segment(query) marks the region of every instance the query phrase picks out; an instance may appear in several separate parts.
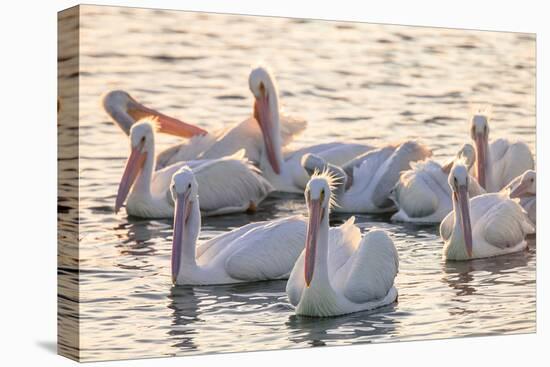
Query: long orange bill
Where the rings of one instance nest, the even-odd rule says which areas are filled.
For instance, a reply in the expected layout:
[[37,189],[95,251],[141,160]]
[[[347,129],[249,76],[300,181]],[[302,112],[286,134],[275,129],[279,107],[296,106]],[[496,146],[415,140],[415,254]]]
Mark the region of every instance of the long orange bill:
[[254,106],[254,116],[258,123],[261,129],[267,154],[267,157],[271,165],[273,170],[276,174],[280,174],[280,169],[279,162],[275,153],[272,130],[273,130],[273,122],[271,116],[268,97],[269,96],[265,95],[262,98],[256,98]]
[[136,102],[136,105],[129,108],[127,113],[136,121],[143,118],[154,116],[158,121],[158,131],[166,134],[188,138],[198,135],[206,135],[208,132],[200,127],[190,124],[184,122],[161,113],[158,111],[149,108]]
[[462,221],[461,222],[467,254],[471,258],[473,254],[473,242],[471,224],[469,205],[468,190],[467,185],[462,185],[464,186],[459,186],[457,195],[458,203]]
[[478,182],[483,188],[487,189],[486,184],[486,145],[487,147],[485,135],[481,134],[477,134],[475,138],[476,150],[477,155],[476,159],[477,171],[477,176]]
[[188,201],[190,191],[186,193],[180,194],[177,195],[175,206],[175,211],[173,227],[173,232],[172,251],[171,262],[172,280],[175,285],[177,277],[181,264],[181,259],[183,244],[183,238],[185,234],[185,226],[190,215],[192,203]]
[[126,199],[128,195],[129,191],[136,179],[145,161],[146,157],[146,153],[142,152],[143,143],[137,147],[133,147],[130,156],[127,161],[123,175],[120,182],[117,194],[115,206],[115,213],[118,213],[122,205]]
[[314,272],[317,243],[319,230],[321,219],[321,203],[319,199],[309,201],[309,218],[305,250],[305,282],[309,288]]

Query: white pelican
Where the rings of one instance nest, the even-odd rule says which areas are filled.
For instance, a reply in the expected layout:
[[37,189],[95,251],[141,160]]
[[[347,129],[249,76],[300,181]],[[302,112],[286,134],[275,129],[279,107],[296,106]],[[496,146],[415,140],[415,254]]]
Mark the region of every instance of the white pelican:
[[254,116],[261,129],[264,142],[261,151],[259,165],[263,175],[270,181],[277,191],[302,193],[310,177],[301,165],[301,157],[308,153],[319,155],[330,163],[338,165],[342,165],[355,157],[372,149],[372,147],[361,144],[347,143],[326,143],[303,148],[290,152],[282,152],[284,138],[281,134],[281,125],[279,113],[279,99],[277,87],[274,79],[266,68],[258,67],[251,72],[249,80],[249,87],[255,98],[254,111]]
[[290,303],[296,307],[296,313],[300,315],[324,317],[339,315],[376,308],[392,303],[397,299],[397,291],[393,284],[398,270],[399,261],[397,252],[392,240],[386,232],[381,230],[372,230],[362,238],[359,228],[354,224],[354,216],[341,226],[329,229],[329,214],[331,203],[331,176],[315,174],[307,185],[305,195],[309,213],[309,218],[305,248],[295,264],[287,284],[286,290]]
[[277,279],[287,279],[297,258],[303,249],[306,233],[305,217],[296,216],[265,222],[252,223],[223,234],[196,246],[201,226],[201,217],[199,211],[199,191],[200,187],[192,171],[184,166],[174,175],[171,190],[175,203],[174,230],[172,252],[172,282],[178,285],[206,285],[248,282]]
[[201,184],[201,210],[204,215],[215,215],[246,211],[255,208],[272,190],[271,186],[261,175],[257,169],[245,160],[243,151],[237,153],[233,156],[223,158],[199,160],[177,163],[155,172],[154,151],[155,146],[154,137],[154,129],[152,123],[147,120],[142,120],[133,125],[130,132],[131,151],[119,187],[116,199],[115,209],[116,213],[128,197],[126,210],[129,215],[150,218],[168,218],[173,216],[174,212],[173,202],[169,187],[173,174],[183,166],[188,166],[193,169],[198,180]]
[[390,197],[391,191],[399,179],[401,172],[410,168],[412,162],[423,160],[432,155],[431,151],[425,146],[413,141],[409,141],[398,145],[392,145],[370,151],[352,160],[342,167],[326,163],[321,157],[310,154],[304,156],[302,160],[303,167],[310,173],[316,170],[320,171],[327,170],[338,179],[337,187],[334,192],[336,204],[333,210],[337,212],[372,213],[381,213],[395,211],[395,206]]
[[498,192],[508,184],[511,180],[520,175],[527,170],[534,168],[534,162],[532,154],[528,146],[522,142],[516,142],[512,143],[506,139],[498,139],[489,145],[489,125],[487,115],[481,114],[477,114],[472,117],[471,132],[471,137],[475,144],[477,157],[476,158],[476,177],[480,185],[488,192]]
[[536,224],[536,172],[533,170],[529,170],[510,182],[504,190],[508,190],[509,194],[511,198],[519,198],[520,204],[528,214],[529,218],[533,224]]
[[[464,144],[455,157],[442,166],[434,160],[429,160],[411,164],[412,168],[402,173],[398,183],[394,188],[391,197],[399,211],[392,216],[392,220],[417,223],[440,223],[451,211],[453,207],[451,198],[452,192],[448,184],[448,176],[453,164],[458,161],[463,161],[469,170],[475,163],[475,151],[472,145]],[[476,179],[470,176],[469,194],[472,198],[486,192],[478,183]]]
[[158,111],[145,106],[137,101],[125,91],[119,90],[115,90],[107,93],[102,96],[102,104],[105,111],[127,136],[130,134],[130,130],[133,124],[137,121],[146,118],[154,117],[157,123],[156,126],[159,132],[182,137],[190,138],[196,135],[206,135],[207,131],[195,126],[163,114]]
[[525,240],[526,235],[534,232],[534,228],[527,215],[517,200],[510,199],[507,193],[499,193],[483,194],[471,199],[469,198],[468,189],[470,178],[466,166],[459,163],[454,165],[449,176],[448,182],[453,191],[453,210],[442,222],[440,226],[440,232],[445,244],[442,255],[448,260],[465,260],[496,256],[520,251],[526,248],[527,244]]
[[[175,145],[158,154],[156,168],[161,169],[174,163],[196,159],[204,159],[219,158],[233,154],[241,149],[245,149],[246,157],[255,164],[259,164],[261,151],[263,144],[262,133],[257,123],[252,116],[237,124],[211,132],[206,131],[198,127],[167,116],[157,111],[144,106],[138,102],[126,92],[117,90],[105,94],[102,101],[105,110],[116,124],[128,135],[132,124],[139,119],[150,116],[158,119],[157,128],[159,132],[189,138],[187,142]],[[297,134],[301,133],[306,128],[307,124],[305,120],[287,116],[281,116],[281,142],[282,146],[289,144]]]

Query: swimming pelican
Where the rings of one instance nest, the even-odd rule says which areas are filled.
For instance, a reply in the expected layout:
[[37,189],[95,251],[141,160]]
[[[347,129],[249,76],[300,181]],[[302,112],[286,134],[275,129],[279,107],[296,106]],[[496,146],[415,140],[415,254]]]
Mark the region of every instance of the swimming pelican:
[[174,175],[171,190],[175,203],[174,230],[172,252],[172,282],[178,285],[209,285],[259,281],[277,279],[287,279],[297,259],[304,247],[306,232],[305,217],[296,216],[265,222],[252,223],[210,239],[196,247],[196,242],[199,235],[201,224],[199,197],[200,186],[191,170],[184,166]]
[[276,82],[266,67],[258,67],[251,72],[249,79],[249,87],[255,98],[254,111],[254,116],[261,129],[264,142],[261,151],[259,165],[263,175],[270,181],[277,191],[302,193],[310,177],[301,165],[302,156],[308,153],[319,155],[330,163],[338,165],[342,165],[355,157],[372,149],[372,147],[361,144],[336,142],[315,145],[288,152],[282,152],[284,138],[281,134],[281,124],[279,112],[279,97]]
[[477,114],[473,116],[471,126],[471,137],[475,144],[477,157],[476,158],[476,177],[480,185],[488,192],[498,192],[508,184],[511,180],[520,175],[527,170],[534,169],[534,162],[532,154],[528,146],[522,142],[515,142],[513,143],[506,139],[498,139],[489,145],[489,129],[488,116],[483,114]]
[[510,182],[504,190],[508,190],[509,194],[511,198],[519,198],[521,207],[523,207],[532,223],[536,225],[536,172],[533,170],[529,170]]
[[190,138],[197,135],[206,135],[207,131],[195,126],[171,117],[151,108],[145,106],[137,101],[125,91],[119,90],[115,90],[107,93],[102,96],[102,104],[105,111],[126,135],[130,135],[131,128],[136,121],[147,118],[156,118],[156,126],[159,132],[186,138]]
[[320,171],[327,170],[338,179],[334,193],[336,204],[333,210],[337,212],[372,213],[381,213],[395,211],[395,204],[390,198],[391,191],[399,179],[401,172],[410,168],[412,162],[423,160],[432,155],[431,151],[425,146],[412,140],[398,145],[391,145],[378,149],[370,151],[352,160],[342,167],[329,164],[321,157],[310,154],[304,156],[302,160],[303,167],[310,173],[316,170]]
[[329,214],[331,203],[331,177],[324,174],[315,174],[308,183],[305,193],[309,216],[305,248],[295,264],[287,284],[286,290],[290,303],[296,307],[296,313],[300,315],[324,317],[333,316],[377,308],[394,302],[397,298],[397,291],[393,284],[398,270],[399,261],[397,252],[392,240],[386,232],[381,230],[372,230],[362,238],[359,228],[354,224],[354,216],[341,226],[329,229]]
[[173,202],[169,187],[173,174],[184,165],[192,168],[201,184],[201,210],[204,215],[215,215],[246,211],[255,208],[268,194],[272,189],[271,185],[263,178],[258,170],[244,159],[244,151],[239,152],[232,156],[223,158],[199,160],[177,163],[155,172],[154,151],[155,146],[153,124],[147,120],[142,120],[133,125],[130,132],[131,151],[119,187],[116,199],[115,211],[117,212],[128,197],[126,210],[129,215],[150,218],[168,218],[173,216],[174,212]]
[[[464,144],[456,155],[445,164],[441,165],[433,160],[429,160],[412,164],[412,169],[402,173],[399,180],[393,191],[391,197],[398,209],[391,219],[397,221],[420,223],[440,223],[451,211],[453,207],[451,196],[452,192],[448,184],[448,176],[453,164],[461,160],[469,170],[475,163],[475,150],[471,144]],[[486,192],[477,182],[470,174],[469,197],[474,197]]]
[[525,240],[526,235],[534,232],[534,228],[527,215],[517,200],[510,199],[507,193],[499,193],[483,194],[471,199],[469,198],[468,189],[470,179],[466,166],[460,163],[454,165],[450,173],[448,180],[450,186],[453,191],[453,211],[447,215],[440,225],[440,232],[445,244],[442,255],[448,260],[465,260],[496,256],[520,251],[526,248],[527,244]]
[[[105,110],[116,124],[128,135],[134,122],[143,117],[154,117],[158,119],[157,128],[159,132],[188,138],[189,141],[175,145],[158,154],[156,168],[161,169],[174,163],[196,159],[204,159],[219,158],[233,154],[241,149],[245,149],[245,156],[256,165],[260,160],[260,153],[263,145],[262,134],[258,125],[254,118],[250,117],[241,122],[228,127],[209,132],[195,126],[170,117],[150,108],[146,107],[138,102],[125,91],[115,90],[104,95],[102,102]],[[281,145],[285,146],[293,140],[294,136],[299,134],[306,128],[307,124],[305,120],[287,116],[281,116]]]

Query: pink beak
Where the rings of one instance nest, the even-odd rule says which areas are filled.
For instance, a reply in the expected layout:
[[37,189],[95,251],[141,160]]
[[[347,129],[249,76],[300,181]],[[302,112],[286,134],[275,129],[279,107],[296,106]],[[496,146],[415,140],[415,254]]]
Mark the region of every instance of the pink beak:
[[267,157],[271,165],[273,170],[276,174],[280,174],[280,167],[279,162],[275,153],[272,131],[273,129],[273,122],[271,117],[268,97],[269,96],[265,95],[260,98],[256,98],[254,106],[254,116],[258,123],[261,129],[267,154]]
[[309,287],[313,277],[315,264],[317,243],[317,236],[318,236],[321,219],[322,209],[320,199],[310,200],[309,205],[309,221],[306,239],[305,254],[305,281],[307,286]]
[[183,240],[185,233],[185,228],[191,211],[192,203],[188,201],[189,197],[190,191],[185,192],[187,193],[177,195],[175,206],[175,211],[173,229],[173,234],[172,251],[171,262],[172,280],[175,285],[181,264],[181,259]]
[[136,179],[145,161],[147,156],[145,152],[142,152],[143,144],[142,142],[138,147],[132,147],[131,154],[127,161],[123,175],[120,182],[117,194],[115,206],[115,213],[118,213],[122,205],[126,199],[128,195],[129,191]]
[[157,127],[159,132],[172,135],[188,138],[198,135],[206,135],[207,131],[196,126],[192,125],[171,117],[149,108],[136,102],[128,109],[128,114],[136,121],[143,118],[154,116],[158,121]]
[[457,197],[458,205],[462,219],[461,224],[464,236],[465,244],[468,256],[471,258],[473,254],[473,242],[471,224],[469,205],[468,191],[468,187],[465,185],[463,185],[458,187],[458,193],[454,193]]
[[477,155],[476,159],[477,171],[477,178],[479,183],[482,187],[486,189],[486,154],[487,154],[486,150],[487,144],[486,137],[482,134],[477,134],[475,137],[476,151]]

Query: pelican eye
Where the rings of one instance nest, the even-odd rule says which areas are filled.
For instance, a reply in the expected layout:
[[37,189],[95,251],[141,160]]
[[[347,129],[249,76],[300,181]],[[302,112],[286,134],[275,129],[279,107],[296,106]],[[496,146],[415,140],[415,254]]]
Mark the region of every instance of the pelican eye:
[[320,197],[321,201],[324,201],[325,194],[325,190],[323,189],[322,188]]
[[191,183],[188,184],[188,189],[192,188],[191,187]]

